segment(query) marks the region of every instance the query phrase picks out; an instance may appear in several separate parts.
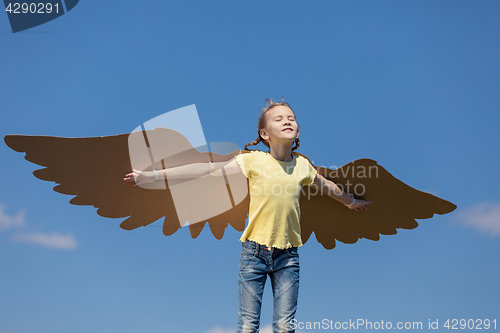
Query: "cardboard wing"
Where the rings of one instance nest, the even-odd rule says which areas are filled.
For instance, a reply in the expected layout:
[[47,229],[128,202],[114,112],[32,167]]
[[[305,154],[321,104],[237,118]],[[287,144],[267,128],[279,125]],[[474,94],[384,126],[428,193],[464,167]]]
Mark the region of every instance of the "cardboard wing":
[[334,170],[322,167],[316,167],[319,174],[335,182],[343,191],[352,195],[356,198],[373,201],[368,210],[360,212],[348,209],[342,204],[318,190],[311,187],[302,192],[300,200],[301,210],[301,233],[304,244],[314,232],[318,241],[327,249],[334,249],[337,240],[349,244],[355,243],[359,239],[364,238],[376,241],[380,239],[380,235],[392,235],[397,233],[397,229],[415,229],[419,224],[414,220],[431,218],[435,214],[446,214],[456,209],[456,205],[431,194],[414,189],[396,178],[374,160],[368,159],[358,159]]
[[[134,132],[135,138],[128,134],[112,136],[85,138],[67,138],[44,136],[9,135],[5,137],[6,144],[15,151],[26,153],[26,160],[45,167],[33,173],[37,178],[57,183],[54,190],[60,193],[73,195],[70,204],[95,206],[100,216],[111,218],[127,218],[119,225],[124,229],[129,230],[148,225],[163,217],[163,234],[172,235],[188,221],[190,232],[193,238],[197,237],[208,222],[212,235],[221,240],[228,225],[239,231],[244,229],[249,207],[248,182],[243,174],[159,181],[147,188],[138,187],[123,181],[123,177],[132,170],[132,164],[144,170],[168,168],[191,163],[229,162],[238,154],[247,152],[236,150],[224,155],[211,152],[201,152],[193,148],[181,134],[173,130],[158,128],[154,130]],[[437,214],[446,214],[457,208],[454,204],[430,194],[416,190],[397,179],[375,161],[361,158],[335,170],[322,167],[315,167],[321,175],[337,183],[342,189],[355,197],[373,201],[368,210],[361,212],[350,210],[314,186],[303,187],[300,200],[302,237],[304,244],[314,232],[317,240],[327,249],[335,248],[336,241],[353,243],[362,238],[379,240],[381,234],[386,235],[396,234],[398,228],[413,229],[419,225],[414,219],[425,219]],[[129,147],[139,147],[140,155],[130,154]],[[151,145],[153,141],[160,144]]]
[[[56,182],[54,190],[60,193],[75,196],[70,200],[70,204],[95,206],[100,216],[111,218],[127,218],[119,225],[124,229],[129,230],[148,225],[163,217],[163,234],[168,235],[173,234],[188,221],[191,234],[194,239],[198,236],[207,222],[211,231],[217,239],[221,239],[228,224],[240,232],[244,229],[249,203],[247,182],[244,175],[228,175],[224,177],[203,177],[199,179],[168,180],[155,182],[148,188],[135,187],[132,183],[123,182],[124,175],[132,171],[132,164],[144,170],[165,167],[171,167],[191,163],[199,163],[211,160],[215,162],[230,162],[240,150],[224,155],[207,152],[200,152],[193,148],[183,136],[174,130],[160,128],[154,130],[111,136],[84,138],[69,138],[42,136],[9,135],[4,138],[7,145],[15,151],[26,153],[25,159],[46,168],[34,171],[34,176],[42,180]],[[156,151],[162,158],[152,163],[149,146],[143,146],[143,159],[135,153],[132,162],[129,150],[129,141],[133,140],[136,147],[141,145],[133,138],[137,134],[164,142],[165,151]]]

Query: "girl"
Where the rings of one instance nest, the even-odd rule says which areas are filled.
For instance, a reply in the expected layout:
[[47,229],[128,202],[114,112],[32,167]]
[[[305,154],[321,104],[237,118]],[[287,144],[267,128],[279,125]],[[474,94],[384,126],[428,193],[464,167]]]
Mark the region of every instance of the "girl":
[[[330,196],[356,211],[366,210],[371,201],[356,199],[345,193],[333,182],[319,175],[307,159],[293,153],[299,146],[299,128],[293,111],[288,103],[283,101],[275,103],[272,99],[266,99],[266,106],[260,116],[258,124],[258,139],[244,146],[246,151],[250,145],[257,145],[260,141],[271,150],[267,152],[253,150],[249,153],[239,155],[223,168],[227,174],[242,172],[249,180],[250,202],[248,224],[241,237],[242,248],[238,279],[238,333],[259,332],[260,313],[265,282],[268,274],[271,280],[274,307],[273,318],[273,332],[294,332],[291,324],[296,312],[299,281],[299,257],[296,249],[301,246],[299,198],[302,186],[318,186]],[[135,170],[124,177],[126,181],[140,184],[167,178],[201,177],[209,173],[209,167],[200,162],[155,172]],[[223,175],[219,167],[212,175]]]

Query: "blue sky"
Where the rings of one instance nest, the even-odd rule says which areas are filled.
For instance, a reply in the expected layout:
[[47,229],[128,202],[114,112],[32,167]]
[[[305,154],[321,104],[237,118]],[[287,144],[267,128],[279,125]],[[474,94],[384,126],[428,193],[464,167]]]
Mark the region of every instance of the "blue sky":
[[[171,110],[195,103],[207,142],[234,142],[241,147],[255,139],[258,114],[266,98],[285,99],[292,104],[301,128],[301,151],[317,165],[338,167],[358,158],[372,158],[408,185],[437,195],[458,205],[456,212],[420,221],[418,229],[400,230],[396,236],[382,236],[380,241],[361,240],[353,245],[340,244],[332,251],[325,250],[312,238],[301,250],[301,282],[297,318],[300,322],[366,320],[374,322],[423,322],[439,320],[440,330],[447,319],[496,319],[500,326],[500,263],[500,197],[498,193],[500,82],[500,3],[496,1],[256,1],[120,2],[86,0],[58,19],[26,31],[12,34],[6,14],[0,15],[0,135],[17,134],[86,137],[127,133],[146,121]],[[129,232],[118,228],[121,221],[99,217],[94,208],[69,205],[70,197],[52,191],[53,184],[36,179],[31,173],[38,168],[2,143],[0,152],[3,168],[0,215],[0,333],[135,332],[224,333],[235,331],[237,320],[237,274],[241,234],[230,228],[219,242],[206,229],[193,241],[186,229],[165,238],[158,223]],[[262,325],[266,326],[272,321],[272,295],[268,284],[264,299]],[[80,177],[93,177],[92,170]]]

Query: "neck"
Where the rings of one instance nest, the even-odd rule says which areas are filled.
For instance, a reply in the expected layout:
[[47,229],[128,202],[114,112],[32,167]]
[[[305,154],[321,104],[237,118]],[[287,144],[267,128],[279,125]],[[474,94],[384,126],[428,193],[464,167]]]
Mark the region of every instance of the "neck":
[[270,145],[270,155],[277,160],[285,162],[289,162],[293,160],[292,153],[292,147],[293,143],[289,145]]

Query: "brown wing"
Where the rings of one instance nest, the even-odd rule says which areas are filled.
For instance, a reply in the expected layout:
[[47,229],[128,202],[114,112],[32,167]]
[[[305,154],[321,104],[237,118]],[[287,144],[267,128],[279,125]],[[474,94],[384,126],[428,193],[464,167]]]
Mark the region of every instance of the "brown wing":
[[[164,217],[163,231],[166,236],[174,233],[181,227],[169,185],[165,180],[164,190],[154,190],[137,187],[123,181],[123,176],[132,170],[128,142],[129,134],[113,136],[88,138],[63,138],[57,137],[10,135],[5,137],[6,144],[15,151],[26,153],[25,159],[46,168],[34,171],[36,178],[57,183],[53,190],[63,194],[74,195],[69,203],[77,205],[91,205],[98,208],[97,213],[101,216],[111,218],[127,218],[119,225],[124,229],[129,230],[148,225]],[[314,193],[311,187],[305,187],[301,197],[301,214],[302,236],[304,244],[314,232],[318,241],[327,249],[334,249],[336,240],[346,243],[354,243],[361,238],[379,240],[381,234],[396,234],[398,228],[411,229],[418,226],[416,219],[431,218],[435,213],[444,214],[456,209],[455,205],[432,195],[412,188],[395,178],[374,160],[362,159],[350,163],[337,170],[317,168],[319,173],[343,187],[345,191],[374,202],[367,211],[357,212],[347,209],[340,203],[321,193]],[[225,185],[222,189],[230,194],[232,207],[205,220],[189,225],[192,237],[196,238],[207,223],[214,236],[221,239],[228,224],[240,232],[244,229],[249,203],[249,195],[241,196],[236,200],[234,183],[237,177],[240,185],[242,175],[225,176]],[[239,151],[226,155],[198,153],[180,133],[164,129],[149,130],[146,136],[165,142],[165,147],[174,147],[178,152],[163,160],[162,168],[202,161],[228,161]]]
[[[154,190],[137,187],[122,180],[124,175],[132,170],[128,144],[129,134],[113,136],[85,138],[69,138],[42,136],[9,135],[4,138],[7,145],[15,151],[26,153],[26,160],[45,167],[34,172],[35,177],[58,184],[53,188],[57,192],[74,196],[69,203],[76,205],[90,205],[98,208],[97,213],[101,216],[111,218],[127,218],[119,225],[124,229],[129,230],[148,225],[163,217],[164,218],[163,231],[164,235],[171,235],[181,227],[167,180],[163,190]],[[197,152],[180,133],[165,129],[157,129],[148,133],[150,138],[156,137],[164,140],[166,146],[179,148],[181,146],[187,149],[175,155],[182,158],[170,158],[163,161],[164,166],[169,167],[188,162],[203,161],[210,157],[215,161],[229,160],[237,152],[223,156],[215,154]],[[223,236],[225,228],[230,224],[238,231],[243,231],[248,210],[249,199],[247,195],[232,209],[207,219],[201,223],[196,223],[189,226],[193,238],[197,237],[207,222],[214,236],[219,239]]]
[[396,234],[398,228],[409,229],[417,228],[418,224],[414,219],[424,219],[429,218],[436,214],[445,214],[454,210],[456,205],[433,195],[414,189],[397,179],[375,161],[370,159],[361,159],[352,162],[338,169],[334,170],[322,167],[316,167],[319,174],[333,181],[346,192],[357,198],[373,201],[368,210],[359,212],[348,209],[340,203],[321,192],[315,193],[314,187],[304,187],[300,200],[301,208],[301,217],[302,239],[304,244],[314,231],[317,240],[327,249],[335,248],[336,240],[351,244],[363,237],[375,241],[380,239],[380,235],[389,235]]

